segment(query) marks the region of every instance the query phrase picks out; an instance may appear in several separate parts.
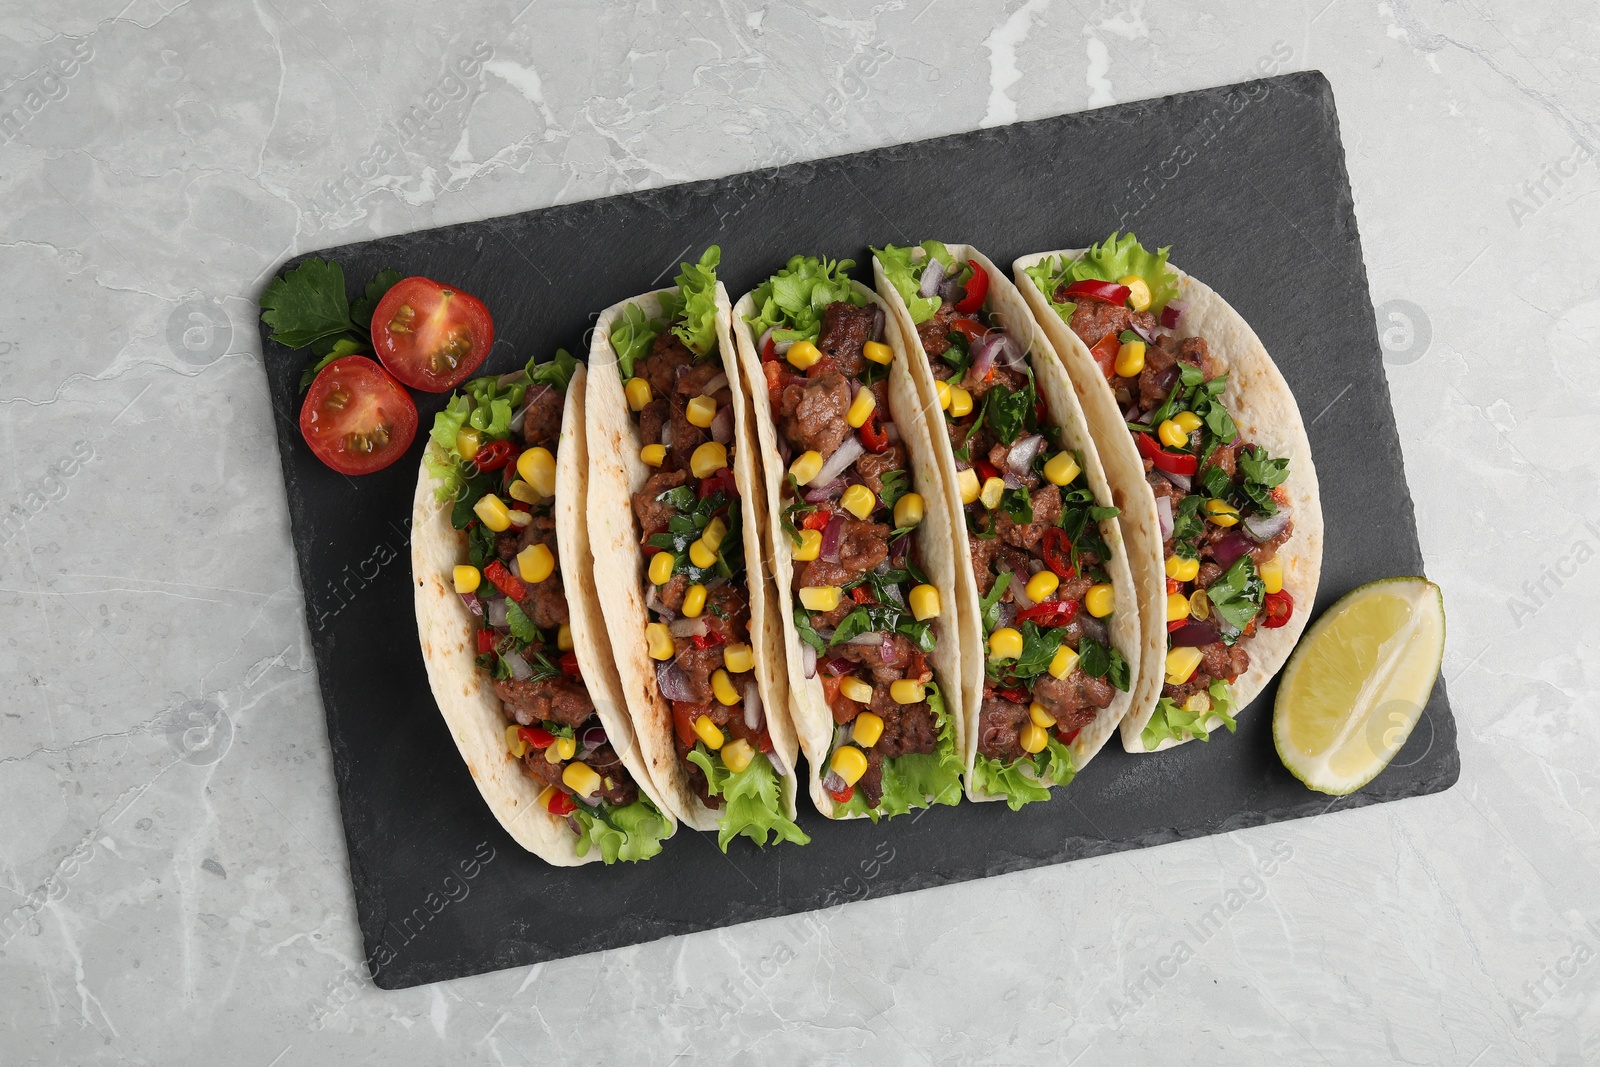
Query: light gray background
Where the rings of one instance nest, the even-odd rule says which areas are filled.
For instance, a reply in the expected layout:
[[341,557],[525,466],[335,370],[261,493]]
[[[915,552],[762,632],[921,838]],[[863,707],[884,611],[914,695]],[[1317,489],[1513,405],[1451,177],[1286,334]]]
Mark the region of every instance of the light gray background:
[[[0,673],[0,1062],[289,1065],[345,1060],[380,1063],[975,1063],[1484,1064],[1600,1061],[1593,623],[1596,614],[1595,363],[1600,344],[1598,166],[1600,45],[1592,4],[1492,0],[1274,3],[915,0],[853,5],[455,3],[268,0],[7,0],[0,31]],[[266,271],[290,254],[350,241],[1312,67],[1332,79],[1425,556],[1446,597],[1451,632],[1444,665],[1461,731],[1462,783],[1443,795],[1015,875],[392,994],[367,984],[251,301]],[[1226,916],[1218,933],[1195,934],[1206,913]],[[70,78],[50,73],[78,49]]]

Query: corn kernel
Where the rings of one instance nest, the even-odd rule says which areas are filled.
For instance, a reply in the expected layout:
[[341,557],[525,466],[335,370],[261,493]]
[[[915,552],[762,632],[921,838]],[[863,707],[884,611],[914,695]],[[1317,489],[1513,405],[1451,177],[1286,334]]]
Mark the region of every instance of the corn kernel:
[[1037,753],[1044,750],[1048,742],[1048,734],[1046,730],[1035,723],[1029,721],[1021,729],[1018,736],[1020,744],[1024,751],[1030,754]]
[[524,548],[516,558],[518,575],[525,583],[536,584],[545,581],[554,572],[555,560],[547,544],[539,543]]
[[970,504],[978,500],[981,492],[981,485],[975,469],[967,468],[958,473],[958,486],[963,504]]
[[803,486],[809,484],[821,470],[824,460],[818,451],[808,450],[796,458],[789,467],[789,474],[795,478],[796,483]]
[[710,750],[715,751],[722,747],[725,739],[722,731],[708,716],[702,715],[696,718],[692,724],[694,732],[699,738]]
[[869,749],[879,741],[884,729],[884,720],[876,714],[871,712],[863,712],[853,721],[852,740],[864,749]]
[[1196,619],[1203,621],[1208,618],[1211,612],[1211,603],[1206,591],[1202,589],[1196,589],[1187,599],[1188,612]]
[[512,757],[520,759],[526,755],[527,749],[526,743],[521,736],[517,724],[507,725],[504,736],[507,750]]
[[996,630],[989,636],[989,659],[1014,659],[1021,656],[1023,649],[1023,638],[1021,633],[1013,627],[1003,627]]
[[519,478],[512,482],[508,488],[508,494],[515,500],[530,504],[537,504],[545,498],[530,484]]
[[570,760],[576,755],[577,743],[574,737],[557,737],[552,747],[558,754],[560,760]]
[[746,770],[754,759],[755,751],[748,742],[742,739],[737,739],[724,746],[721,750],[721,758],[726,768],[733,773],[738,774]]
[[653,659],[659,661],[664,661],[672,659],[675,653],[675,646],[668,626],[663,623],[653,622],[646,625],[647,648],[649,656]]
[[904,529],[918,526],[922,521],[924,514],[924,501],[921,495],[913,491],[905,494],[896,502],[893,513],[895,529]]
[[671,579],[676,560],[671,552],[661,551],[652,556],[648,569],[648,575],[653,585],[664,585]]
[[520,530],[531,524],[532,520],[531,512],[522,510],[510,510],[507,515],[512,527]]
[[1055,593],[1059,585],[1059,577],[1053,572],[1047,569],[1040,571],[1029,578],[1025,586],[1025,592],[1028,599],[1036,603],[1044,601]]
[[517,461],[517,473],[544,497],[554,496],[556,479],[556,467],[555,456],[547,449],[540,446],[523,451]]
[[713,694],[719,703],[725,706],[731,706],[737,704],[742,698],[742,694],[734,685],[726,670],[719,669],[713,672],[711,680]]
[[1237,524],[1239,520],[1239,514],[1237,509],[1226,501],[1219,498],[1214,498],[1206,501],[1204,506],[1209,520],[1218,526],[1231,527]]
[[806,609],[815,612],[825,612],[830,611],[837,607],[840,599],[840,591],[838,587],[828,586],[819,587],[802,587],[799,591],[799,598]]
[[821,353],[814,343],[807,340],[798,340],[793,343],[788,350],[786,358],[796,369],[805,370],[816,364],[821,359]]
[[[841,680],[839,690],[840,694],[853,701],[864,704],[870,703],[873,696],[873,689],[872,685],[857,677],[847,677]],[[864,746],[871,747],[871,742]]]
[[860,428],[874,412],[876,405],[876,397],[871,389],[863,387],[857,392],[846,413],[846,423],[853,428]]
[[1045,463],[1044,474],[1051,483],[1063,487],[1072,483],[1082,470],[1073,453],[1062,450]]
[[497,495],[490,493],[480,498],[474,505],[474,512],[489,530],[497,533],[505,531],[511,524],[510,510]]
[[1058,680],[1064,678],[1074,670],[1077,665],[1079,657],[1077,652],[1063,643],[1056,652],[1049,667],[1049,673]]
[[1183,704],[1184,710],[1194,713],[1210,712],[1212,706],[1210,696],[1204,692],[1197,692],[1190,695]]
[[481,434],[476,429],[463,429],[456,435],[455,446],[456,452],[464,461],[471,461],[481,446]]
[[1281,558],[1275,556],[1259,566],[1258,571],[1264,584],[1265,593],[1278,593],[1282,591],[1283,585],[1283,567]]
[[562,782],[580,796],[589,796],[598,789],[601,783],[601,776],[582,761],[574,761],[565,767],[562,774]]
[[1181,685],[1188,681],[1202,661],[1203,656],[1197,648],[1184,646],[1171,649],[1166,655],[1165,664],[1165,679],[1168,684]]
[[558,627],[557,644],[558,650],[565,651],[573,650],[574,644],[571,625],[563,623]]
[[999,506],[1005,487],[1004,480],[997,476],[991,476],[983,481],[979,497],[985,508],[992,510]]
[[1029,716],[1033,723],[1043,728],[1047,729],[1056,725],[1058,720],[1045,706],[1036,701],[1031,701],[1029,707]]
[[913,587],[908,596],[908,602],[914,616],[919,622],[940,616],[942,609],[939,591],[933,585],[924,583]]
[[898,704],[906,705],[920,703],[924,698],[924,686],[922,682],[911,679],[900,679],[890,684],[890,696]]
[[1172,593],[1167,596],[1165,613],[1166,621],[1171,622],[1187,618],[1190,612],[1190,599],[1181,593]]
[[865,520],[875,509],[877,501],[871,490],[864,485],[858,484],[847,487],[840,498],[840,505],[858,519]]
[[953,417],[960,418],[971,413],[973,406],[973,399],[969,391],[959,386],[950,386],[951,399],[948,411]]
[[547,763],[554,765],[562,763],[562,760],[557,745],[553,742],[543,750],[543,757]]
[[849,786],[853,786],[864,774],[868,765],[867,757],[860,749],[850,745],[844,745],[835,751],[830,761],[830,769],[836,774]]
[[792,558],[797,561],[811,561],[819,558],[822,533],[818,530],[805,529],[800,531],[800,544],[792,549]]
[[664,445],[657,443],[644,446],[640,452],[640,458],[642,462],[651,467],[660,467],[666,457],[666,449]]
[[700,540],[710,549],[714,551],[719,548],[722,541],[727,533],[727,524],[720,516],[711,518],[702,532]]
[[889,346],[883,343],[875,341],[867,341],[863,347],[863,355],[867,360],[883,365],[887,365],[892,361],[893,353]]
[[691,457],[691,473],[697,478],[703,479],[727,466],[727,454],[725,446],[716,442],[705,442],[696,448]]
[[698,618],[703,611],[706,600],[706,587],[701,584],[693,584],[686,591],[680,609],[680,614],[688,618]]
[[1167,419],[1160,424],[1157,430],[1157,435],[1161,442],[1169,447],[1176,448],[1181,448],[1186,446],[1188,442],[1188,435],[1173,419]]
[[949,411],[953,398],[952,389],[946,381],[935,380],[935,391],[939,406],[942,411]]
[[1191,411],[1183,411],[1172,416],[1172,420],[1187,434],[1192,433],[1201,428],[1203,423],[1199,416]]
[[715,551],[707,547],[703,541],[697,540],[690,545],[689,552],[691,562],[696,568],[705,569],[716,564],[717,556]]
[[642,378],[636,377],[629,379],[625,384],[624,389],[629,408],[636,412],[641,410],[651,402],[653,398],[652,390],[648,381]]
[[709,428],[716,415],[717,405],[715,399],[709,396],[700,395],[690,399],[687,403],[685,409],[685,418],[693,425],[700,428]]
[[1168,578],[1185,582],[1194,580],[1198,573],[1199,563],[1198,559],[1187,559],[1175,555],[1167,557],[1165,564],[1165,572]]
[[1113,613],[1115,609],[1115,594],[1111,583],[1098,583],[1090,588],[1084,598],[1084,605],[1093,617],[1103,618]]
[[1127,300],[1133,311],[1140,312],[1148,310],[1152,302],[1152,296],[1149,286],[1140,276],[1131,274],[1118,280],[1118,284],[1126,286],[1131,290]]
[[749,672],[754,666],[753,653],[750,645],[742,643],[731,643],[723,647],[724,666],[727,670],[736,674]]
[[1142,339],[1121,343],[1115,359],[1114,370],[1118,376],[1131,378],[1140,374],[1144,367],[1147,345]]
[[456,565],[453,570],[453,579],[455,591],[460,594],[469,594],[475,592],[481,582],[481,574],[477,568],[470,565]]

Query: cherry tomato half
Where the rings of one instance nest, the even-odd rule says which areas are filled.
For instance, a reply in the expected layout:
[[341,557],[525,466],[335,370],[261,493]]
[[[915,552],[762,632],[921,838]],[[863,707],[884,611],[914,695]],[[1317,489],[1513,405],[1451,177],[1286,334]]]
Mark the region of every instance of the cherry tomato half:
[[361,475],[383,469],[402,456],[414,440],[418,419],[415,403],[388,372],[372,360],[361,356],[349,356],[333,361],[319,373],[307,393],[299,419],[302,435],[317,458],[334,470],[347,475]]
[[374,351],[385,367],[403,384],[427,392],[446,392],[468,378],[485,360],[494,342],[494,324],[486,307],[477,298],[423,277],[415,276],[401,280],[380,300],[373,314],[371,334]]

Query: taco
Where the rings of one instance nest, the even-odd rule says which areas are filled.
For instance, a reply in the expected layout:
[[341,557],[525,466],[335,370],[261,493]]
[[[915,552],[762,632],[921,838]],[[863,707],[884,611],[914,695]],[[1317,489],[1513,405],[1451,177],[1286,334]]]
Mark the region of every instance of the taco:
[[986,257],[967,246],[928,241],[917,247],[874,249],[877,287],[903,325],[912,373],[928,413],[942,412],[934,445],[952,515],[959,599],[969,798],[1006,801],[1012,808],[1049,797],[1049,787],[1066,784],[1099,751],[1133,704],[1132,680],[1140,654],[1137,600],[1109,486],[1066,372],[1014,286]]
[[654,857],[677,824],[654,784],[635,740],[589,578],[594,566],[582,518],[585,508],[585,369],[563,350],[553,360],[512,375],[468,381],[435,418],[414,497],[412,537],[414,600],[421,644],[432,692],[469,771],[494,815],[519,844],[554,865]]
[[676,286],[616,304],[602,313],[592,338],[587,416],[590,466],[588,521],[597,564],[593,579],[646,763],[669,808],[696,830],[716,830],[723,851],[735,837],[808,843],[796,822],[796,742],[781,671],[781,632],[770,608],[772,589],[761,567],[763,507],[747,410],[729,327],[729,299],[715,276],[720,250],[713,245],[696,265],[684,264]]
[[1133,752],[1157,751],[1235,724],[1235,711],[1249,704],[1283,666],[1306,624],[1320,576],[1323,523],[1309,441],[1292,393],[1260,341],[1242,317],[1215,291],[1167,263],[1167,248],[1147,252],[1131,233],[1086,249],[1024,256],[1014,263],[1017,283],[1074,380],[1116,499],[1139,597],[1143,638],[1134,709],[1121,725],[1124,747]]
[[809,764],[812,801],[829,818],[890,816],[934,804],[955,804],[960,800],[965,727],[961,710],[957,607],[949,512],[898,325],[875,293],[846,276],[853,263],[798,256],[736,305],[734,329],[761,446],[767,504],[767,522],[793,718]]

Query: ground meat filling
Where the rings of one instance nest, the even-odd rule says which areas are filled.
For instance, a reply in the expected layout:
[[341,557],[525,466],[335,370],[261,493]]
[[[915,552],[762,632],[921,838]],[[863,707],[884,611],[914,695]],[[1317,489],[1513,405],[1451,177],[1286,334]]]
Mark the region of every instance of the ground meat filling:
[[844,301],[828,305],[824,312],[817,346],[824,356],[833,360],[839,372],[849,377],[855,376],[865,367],[864,344],[871,340],[876,324],[877,310],[873,307],[857,307]]
[[785,386],[782,393],[780,412],[780,430],[796,454],[815,450],[826,460],[853,431],[844,418],[851,400],[849,384],[844,376],[835,373]]

